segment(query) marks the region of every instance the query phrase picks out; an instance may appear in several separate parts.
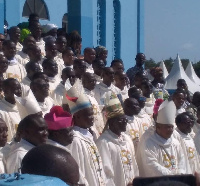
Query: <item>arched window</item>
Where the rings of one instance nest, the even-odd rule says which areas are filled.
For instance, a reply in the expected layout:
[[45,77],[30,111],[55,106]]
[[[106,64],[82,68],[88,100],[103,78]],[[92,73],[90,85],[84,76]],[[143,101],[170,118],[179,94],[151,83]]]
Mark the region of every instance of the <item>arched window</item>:
[[101,45],[105,46],[106,42],[105,40],[106,36],[105,38],[106,30],[106,1],[104,0],[98,0],[97,3],[97,45]]
[[121,52],[121,8],[120,1],[118,0],[113,0],[113,48],[112,46],[113,50],[113,58],[120,58]]
[[34,13],[38,14],[40,19],[44,19],[49,20],[49,14],[48,9],[45,2],[42,0],[26,0],[25,4],[24,4],[22,16],[25,17],[30,17],[28,16],[32,13]]

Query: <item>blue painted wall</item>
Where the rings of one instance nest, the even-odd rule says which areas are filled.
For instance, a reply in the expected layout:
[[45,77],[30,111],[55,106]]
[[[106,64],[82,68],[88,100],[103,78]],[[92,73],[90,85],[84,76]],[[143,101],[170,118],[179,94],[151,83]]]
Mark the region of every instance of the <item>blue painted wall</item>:
[[3,35],[4,31],[4,27],[3,29],[4,23],[4,0],[0,0],[0,33],[2,33]]
[[[97,47],[97,0],[58,0],[60,1],[52,0],[45,0],[46,5],[47,5],[50,17],[50,21],[41,21],[41,25],[49,22],[58,25],[60,28],[62,25],[62,19],[64,14],[67,13],[69,14],[69,31],[78,30],[81,35],[83,39],[82,46],[82,50],[86,47]],[[144,52],[144,0],[119,0],[121,7],[121,33],[120,31],[121,39],[120,53],[119,55],[124,62],[126,70],[131,67],[135,65],[135,56],[137,52]],[[105,19],[103,21],[105,24],[104,42],[105,46],[108,50],[108,64],[109,66],[113,58],[113,0],[100,0],[105,2],[105,11],[103,15],[105,15]],[[27,21],[27,18],[22,18],[22,13],[25,0],[6,0],[6,18],[10,26],[16,25],[21,22]],[[0,20],[2,20],[2,13],[1,9],[3,0],[0,0]]]
[[[62,19],[64,14],[67,13],[67,0],[59,0],[59,2],[54,0],[45,0],[46,5],[47,5],[50,17],[50,21],[44,20],[40,20],[41,24],[52,23],[56,24],[59,27],[63,26],[62,25]],[[22,17],[23,5],[24,7],[25,0],[6,0],[6,19],[8,22],[10,27],[16,25],[21,22],[27,22],[28,20],[28,18],[26,18]]]

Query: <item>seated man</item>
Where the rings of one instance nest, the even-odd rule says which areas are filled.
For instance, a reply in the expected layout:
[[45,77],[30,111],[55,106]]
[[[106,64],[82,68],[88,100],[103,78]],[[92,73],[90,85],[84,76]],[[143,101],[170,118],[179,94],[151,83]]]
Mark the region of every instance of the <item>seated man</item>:
[[22,120],[19,124],[21,138],[22,138],[20,142],[16,143],[12,146],[8,155],[6,163],[6,167],[7,173],[11,173],[18,172],[21,167],[21,164],[22,160],[27,152],[34,147],[40,145],[44,143],[46,143],[48,136],[47,126],[45,121],[42,117],[35,114],[33,115],[29,115]]
[[98,84],[102,81],[102,76],[101,78],[104,67],[105,69],[105,65],[103,61],[104,60],[99,59],[95,59],[92,63],[92,65],[94,72],[95,77],[97,81],[97,85]]
[[73,115],[74,124],[73,129],[73,134],[74,138],[72,143],[69,146],[71,153],[75,159],[78,164],[80,169],[83,173],[83,175],[87,180],[89,185],[96,186],[98,186],[105,185],[106,181],[105,178],[105,174],[103,168],[102,161],[97,148],[94,142],[92,134],[90,132],[90,127],[93,126],[93,121],[94,119],[93,114],[93,109],[91,104],[86,95],[82,94],[77,98],[75,97],[71,97],[67,96],[68,100],[68,103],[70,110]]
[[153,124],[152,119],[145,111],[144,109],[145,105],[146,99],[143,95],[141,90],[139,88],[135,87],[131,87],[128,92],[129,98],[135,98],[138,102],[141,109],[140,113],[137,115],[134,116],[137,117],[140,119],[140,133],[141,135]]
[[94,96],[100,106],[103,107],[105,104],[105,96],[107,93],[112,91],[115,92],[115,86],[113,85],[114,79],[114,72],[112,68],[110,67],[105,67],[102,71],[102,75],[103,81],[96,85],[95,89],[94,90]]
[[[78,185],[79,177],[79,173],[78,166],[76,162],[69,152],[61,148],[47,144],[43,145],[41,145],[30,150],[25,156],[22,161],[22,173],[25,174],[34,174],[39,175],[50,176],[59,178],[64,181],[67,185]],[[52,167],[53,164],[53,169]]]
[[92,63],[95,59],[96,57],[96,53],[94,49],[92,48],[88,48],[90,47],[84,49],[84,60],[86,63],[86,72],[94,73],[94,71],[92,67]]
[[48,81],[47,83],[44,79],[40,78],[36,78],[38,79],[35,79],[31,82],[30,87],[35,97],[38,102],[43,114],[43,116],[50,111],[51,108],[53,107],[54,103],[53,99],[50,97],[49,96],[49,86]]
[[94,113],[94,123],[93,128],[97,138],[99,137],[103,130],[105,126],[103,118],[102,112],[94,96],[94,92],[93,91],[95,87],[96,83],[96,80],[94,74],[87,72],[82,76],[82,82],[84,90],[85,95],[86,94],[90,101],[92,105]]
[[111,92],[110,99],[107,105],[105,105],[105,109],[107,114],[107,124],[109,129],[105,130],[102,134],[98,139],[96,143],[102,158],[103,165],[105,172],[109,185],[122,186],[126,186],[130,183],[132,183],[133,178],[139,175],[138,168],[135,158],[135,152],[133,144],[130,137],[124,133],[126,131],[127,121],[123,109],[119,100],[115,94]]
[[199,171],[200,169],[200,161],[198,153],[195,146],[194,141],[190,135],[192,128],[194,124],[195,123],[191,121],[190,117],[187,112],[183,112],[177,116],[175,121],[177,126],[176,131],[180,134],[180,138],[179,138],[181,145],[182,143],[182,148],[183,148],[185,153],[185,157],[188,159],[191,171],[194,175],[194,173]]
[[16,132],[17,127],[21,119],[18,108],[17,107],[14,95],[21,97],[22,94],[21,87],[20,83],[15,79],[11,78],[9,78],[5,80],[4,79],[2,89],[3,87],[4,96],[3,100],[0,103],[0,117],[6,124],[8,128],[8,142],[12,141],[11,140],[14,136]]
[[172,101],[162,107],[158,112],[158,114],[154,132],[151,133],[145,138],[139,142],[136,157],[139,169],[140,175],[142,177],[151,177],[169,175],[173,175],[191,173],[190,170],[186,170],[186,166],[187,160],[186,160],[181,146],[179,142],[174,138],[172,136],[175,121],[176,111],[176,107]]
[[[74,85],[76,79],[75,77],[75,73],[73,69],[69,67],[67,67],[63,69],[62,72],[61,78],[62,80],[57,86],[53,92],[51,96],[55,103],[55,105],[57,105],[62,106],[63,102],[63,98],[64,92],[68,90],[68,88]],[[66,82],[68,78],[69,80],[70,85],[66,85]]]
[[22,79],[26,76],[26,72],[24,66],[19,63],[15,57],[16,53],[16,47],[15,43],[9,40],[5,40],[3,43],[3,52],[5,56],[8,60],[9,63],[8,68],[5,73],[4,76],[6,78],[16,78],[20,83]]

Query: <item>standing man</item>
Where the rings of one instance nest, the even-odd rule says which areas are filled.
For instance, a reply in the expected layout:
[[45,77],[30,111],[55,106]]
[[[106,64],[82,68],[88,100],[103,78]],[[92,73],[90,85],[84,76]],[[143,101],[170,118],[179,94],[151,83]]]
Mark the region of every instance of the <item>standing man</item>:
[[84,49],[84,60],[86,63],[86,68],[87,66],[86,71],[87,72],[94,73],[94,71],[92,67],[92,63],[95,59],[96,57],[96,53],[94,49],[92,48],[88,48],[90,47]]
[[109,97],[110,99],[106,105],[105,108],[107,116],[107,124],[109,129],[105,130],[102,134],[97,141],[97,146],[103,161],[104,170],[109,184],[111,186],[113,185],[118,186],[126,186],[133,181],[134,177],[139,175],[137,164],[135,158],[135,153],[134,146],[130,137],[124,133],[126,130],[128,120],[125,116],[123,109],[119,100],[115,94],[111,93]]
[[144,72],[144,74],[148,74],[147,73],[146,69],[145,71],[143,66],[144,64],[146,59],[145,54],[141,53],[137,53],[135,60],[136,60],[136,64],[135,66],[128,69],[126,73],[130,81],[131,86],[132,85],[134,80],[134,77],[137,72]]
[[29,115],[22,120],[20,121],[19,126],[20,130],[20,134],[22,138],[20,142],[13,145],[9,153],[7,158],[6,165],[7,173],[11,173],[18,172],[18,169],[21,168],[21,164],[22,160],[26,153],[34,147],[42,144],[46,143],[48,136],[47,126],[45,120],[40,116],[36,114],[32,115]]
[[104,186],[106,181],[101,158],[99,152],[95,143],[94,142],[93,137],[90,131],[90,127],[94,126],[93,125],[94,119],[94,115],[92,106],[86,95],[82,94],[78,96],[80,97],[70,97],[66,95],[68,99],[68,103],[70,110],[73,115],[74,125],[73,130],[73,134],[74,138],[72,143],[69,146],[71,153],[77,162],[81,171],[82,171],[90,186]]
[[139,142],[136,157],[139,169],[140,176],[145,177],[152,177],[168,175],[173,175],[191,173],[186,171],[186,166],[187,160],[184,155],[182,148],[180,144],[176,139],[172,137],[174,127],[176,112],[176,107],[173,101],[171,101],[158,111],[158,115],[155,126],[155,130],[145,138]]

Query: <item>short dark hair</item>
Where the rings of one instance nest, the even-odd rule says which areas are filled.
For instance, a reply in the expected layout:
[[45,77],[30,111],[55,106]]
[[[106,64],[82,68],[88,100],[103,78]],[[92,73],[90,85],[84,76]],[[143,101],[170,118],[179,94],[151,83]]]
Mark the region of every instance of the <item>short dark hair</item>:
[[110,66],[112,67],[117,63],[122,63],[120,64],[124,65],[122,60],[120,59],[115,59],[112,61]]
[[13,86],[10,84],[16,81],[18,82],[18,80],[14,78],[9,78],[4,80],[2,85],[3,91],[7,88],[11,88]]

